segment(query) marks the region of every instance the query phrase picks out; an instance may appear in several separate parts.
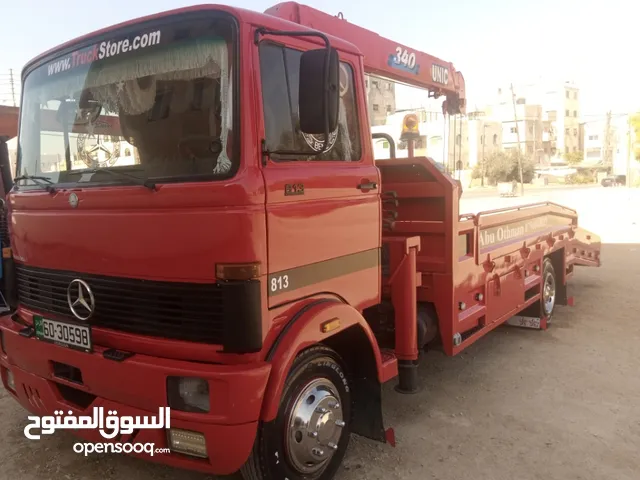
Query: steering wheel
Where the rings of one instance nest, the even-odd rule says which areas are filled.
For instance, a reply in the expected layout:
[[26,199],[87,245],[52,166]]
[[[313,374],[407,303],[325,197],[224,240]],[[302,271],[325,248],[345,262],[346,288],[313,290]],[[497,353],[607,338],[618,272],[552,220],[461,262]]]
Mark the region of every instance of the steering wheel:
[[[215,137],[208,135],[189,135],[180,139],[178,143],[178,150],[182,156],[191,160],[195,160],[203,158],[207,158],[210,154],[217,156],[222,152],[223,146],[219,137]],[[206,155],[197,155],[206,151]],[[196,142],[202,142],[199,146]]]

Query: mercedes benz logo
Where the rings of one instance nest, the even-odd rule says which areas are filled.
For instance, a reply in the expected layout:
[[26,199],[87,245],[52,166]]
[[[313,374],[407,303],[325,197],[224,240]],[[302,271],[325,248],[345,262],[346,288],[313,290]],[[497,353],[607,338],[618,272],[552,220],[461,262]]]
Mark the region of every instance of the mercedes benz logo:
[[120,156],[120,141],[118,137],[110,136],[108,137],[102,134],[92,132],[97,125],[91,125],[86,129],[90,132],[86,134],[79,134],[77,138],[77,146],[78,158],[91,168],[104,167],[109,167],[114,165]]
[[72,208],[76,208],[78,206],[79,200],[76,194],[72,192],[69,197],[68,199],[69,203]]
[[71,311],[77,319],[84,321],[88,320],[93,315],[95,307],[95,299],[90,287],[85,281],[78,279],[74,279],[69,285],[67,289],[67,300]]

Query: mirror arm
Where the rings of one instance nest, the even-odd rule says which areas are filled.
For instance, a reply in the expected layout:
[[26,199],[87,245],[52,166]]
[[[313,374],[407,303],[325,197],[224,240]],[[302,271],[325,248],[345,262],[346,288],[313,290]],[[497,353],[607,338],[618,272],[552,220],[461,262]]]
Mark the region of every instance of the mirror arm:
[[61,121],[63,132],[64,147],[65,155],[65,159],[66,171],[70,171],[72,170],[70,150],[69,126],[66,120],[68,105],[66,99],[60,104],[59,113],[61,113],[62,120]]
[[390,159],[395,159],[396,157],[396,148],[395,143],[391,135],[385,133],[379,132],[377,132],[372,134],[372,139],[383,139],[387,141],[389,143],[390,147],[389,146],[390,152]]
[[67,124],[63,122],[63,136],[64,140],[65,162],[67,172],[72,170],[70,150],[70,146],[69,129]]
[[331,44],[329,38],[323,33],[315,31],[279,31],[271,30],[261,27],[256,30],[254,41],[256,45],[260,42],[260,37],[266,35],[277,36],[300,37],[315,37],[320,38],[324,43],[326,49],[324,71],[325,76],[324,83],[324,122],[325,126],[324,131],[324,142],[322,150],[318,155],[326,152],[329,145],[329,114],[328,110],[329,96],[329,71],[331,56]]

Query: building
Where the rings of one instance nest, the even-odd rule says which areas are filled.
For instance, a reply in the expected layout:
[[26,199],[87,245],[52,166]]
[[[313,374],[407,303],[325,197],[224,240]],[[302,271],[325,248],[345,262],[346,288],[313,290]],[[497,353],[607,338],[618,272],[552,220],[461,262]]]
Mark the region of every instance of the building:
[[542,140],[541,138],[542,146],[542,155],[543,157],[542,164],[550,164],[552,159],[558,159],[557,140],[557,130],[556,128],[557,112],[553,111],[544,111],[543,108],[542,121]]
[[0,106],[0,136],[8,138],[14,138],[18,133],[18,127],[19,111],[18,107],[4,106]]
[[[530,125],[525,125],[526,136],[536,145],[527,144],[526,150],[530,152],[530,146],[534,149],[534,158],[538,158],[541,163],[562,158],[564,154],[582,151],[583,136],[581,132],[581,121],[580,94],[578,86],[572,82],[550,82],[542,80],[538,82],[514,85],[513,90],[516,96],[516,105],[539,106],[542,112],[534,114],[540,119],[533,124],[534,132],[537,126],[542,134],[540,138],[538,133],[530,134]],[[496,105],[503,107],[510,105],[512,110],[510,117],[513,121],[513,97],[510,85],[498,89]],[[529,119],[532,112],[527,108],[523,113]],[[512,130],[513,125],[508,127],[507,134]],[[504,110],[501,114],[508,115],[508,110]]]
[[501,125],[501,146],[505,151],[520,149],[521,153],[530,158],[537,164],[545,163],[550,155],[551,149],[549,133],[549,122],[545,121],[542,106],[535,104],[527,104],[525,97],[517,97],[515,109],[512,101],[504,100],[487,108],[487,118]]
[[558,135],[559,139],[557,146],[559,152],[566,154],[579,152],[581,147],[580,130],[580,111],[579,90],[575,85],[569,84],[565,84],[563,89],[559,89],[554,93],[560,97],[559,101],[562,106],[558,111],[558,121],[557,119],[558,132],[564,132],[564,136]]
[[468,167],[472,170],[477,164],[481,164],[483,159],[490,157],[494,153],[502,150],[502,141],[503,129],[502,122],[493,120],[487,117],[484,111],[477,111],[468,113]]
[[396,86],[394,82],[367,75],[365,78],[365,83],[368,103],[369,121],[371,126],[381,125],[385,125],[387,116],[396,112],[396,97],[395,92]]
[[11,168],[10,168],[12,175],[14,175],[16,163],[17,151],[17,139],[18,129],[19,111],[18,107],[0,106],[0,137],[3,137],[6,142],[8,151]]
[[617,175],[626,175],[632,153],[630,147],[630,138],[631,132],[628,115],[612,115],[610,121],[605,118],[591,121],[584,123],[584,151],[583,164],[588,165],[599,165],[611,169],[611,173]]

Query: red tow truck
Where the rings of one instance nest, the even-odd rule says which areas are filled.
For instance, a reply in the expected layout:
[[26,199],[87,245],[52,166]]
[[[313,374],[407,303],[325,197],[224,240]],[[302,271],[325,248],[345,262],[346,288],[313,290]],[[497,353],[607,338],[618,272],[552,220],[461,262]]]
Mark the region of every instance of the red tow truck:
[[[572,303],[567,286],[576,266],[600,266],[600,238],[578,227],[576,211],[549,203],[460,216],[460,185],[424,156],[374,160],[367,110],[365,72],[429,90],[433,97],[445,97],[445,114],[465,113],[464,79],[453,65],[311,8],[288,1],[260,14],[224,5],[201,5],[142,18],[77,38],[30,61],[23,71],[17,173],[7,199],[11,245],[4,258],[11,274],[10,314],[0,318],[0,362],[3,385],[25,409],[42,416],[60,409],[87,416],[95,406],[130,416],[154,414],[161,405],[171,409],[171,427],[163,430],[138,429],[115,440],[168,446],[172,453],[145,459],[219,475],[241,471],[245,479],[331,479],[340,466],[351,433],[394,444],[393,430],[383,425],[382,384],[397,377],[399,393],[415,393],[420,352],[436,347],[453,356],[505,322],[545,330],[557,306]],[[74,432],[89,441],[104,441],[95,430]]]

